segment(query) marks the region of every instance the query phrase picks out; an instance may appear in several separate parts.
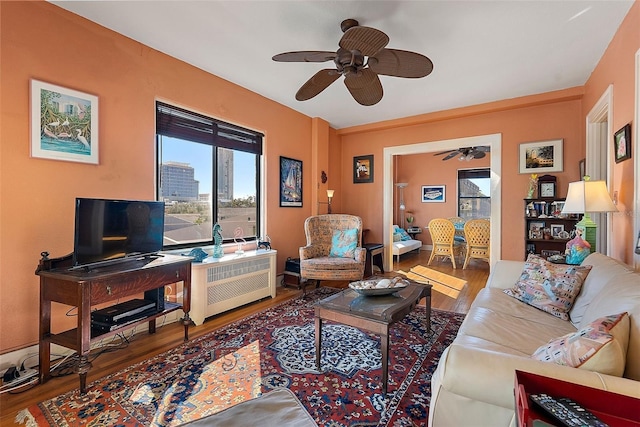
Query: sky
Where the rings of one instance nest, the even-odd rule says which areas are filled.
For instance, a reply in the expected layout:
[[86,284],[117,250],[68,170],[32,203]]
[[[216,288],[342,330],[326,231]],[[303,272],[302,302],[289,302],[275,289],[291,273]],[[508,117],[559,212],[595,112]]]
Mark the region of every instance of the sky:
[[[172,161],[176,162],[187,163],[194,168],[195,179],[199,181],[199,193],[203,194],[207,193],[212,195],[211,182],[211,147],[203,144],[188,144],[189,149],[185,149],[183,142],[177,139],[168,137],[163,137],[163,162],[167,162]],[[246,170],[255,170],[252,155],[234,155],[234,174],[233,181],[234,191],[233,198],[242,198],[255,194],[255,181],[246,179],[242,172]]]

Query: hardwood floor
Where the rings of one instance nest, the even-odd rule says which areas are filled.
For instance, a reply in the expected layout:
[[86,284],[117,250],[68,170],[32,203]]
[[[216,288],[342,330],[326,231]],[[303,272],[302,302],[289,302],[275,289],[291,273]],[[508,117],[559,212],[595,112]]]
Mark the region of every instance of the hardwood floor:
[[[138,330],[142,331],[129,340],[129,345],[115,351],[103,353],[91,362],[93,366],[88,375],[87,384],[99,378],[113,373],[133,364],[177,346],[183,342],[184,330],[180,324],[174,323],[162,326],[159,319],[157,331],[153,336],[145,333],[143,327]],[[432,307],[444,310],[465,313],[480,289],[484,287],[489,274],[489,267],[487,263],[479,260],[471,260],[468,270],[454,269],[449,261],[435,260],[429,268],[464,279],[468,282],[456,300],[434,291],[432,295]],[[33,404],[53,397],[79,387],[79,381],[76,373],[65,376],[53,378],[43,385],[37,385],[20,393],[5,393],[0,396],[0,426],[16,425],[14,421],[17,412]],[[278,287],[276,297],[267,299],[212,317],[202,325],[190,328],[190,339],[204,335],[227,324],[231,323],[276,304],[295,298],[302,294],[301,289]],[[426,266],[430,252],[422,251],[409,253],[402,256],[399,263],[394,261],[394,271],[407,271],[418,264]],[[322,282],[323,286],[342,288],[347,286],[348,282],[328,282]],[[394,277],[399,274],[392,272],[385,272],[385,276]],[[313,287],[307,286],[308,291]]]

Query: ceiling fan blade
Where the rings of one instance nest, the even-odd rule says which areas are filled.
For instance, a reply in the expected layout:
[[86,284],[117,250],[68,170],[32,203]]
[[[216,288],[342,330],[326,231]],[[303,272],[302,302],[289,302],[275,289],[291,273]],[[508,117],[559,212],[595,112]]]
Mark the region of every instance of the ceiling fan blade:
[[324,62],[332,60],[336,57],[336,53],[327,51],[297,51],[295,52],[287,52],[276,55],[271,58],[275,61],[282,62]]
[[471,155],[473,159],[477,159],[484,158],[486,155],[487,154],[483,151],[473,151],[471,154]]
[[296,98],[299,102],[313,98],[325,89],[341,76],[335,69],[324,69],[319,71],[306,82],[301,87],[296,94]]
[[388,44],[390,38],[383,32],[373,28],[361,26],[354,26],[345,31],[339,43],[339,46],[349,51],[356,50],[360,51],[365,56],[374,56],[377,52]]
[[429,75],[433,70],[433,64],[431,60],[423,55],[413,52],[395,49],[382,49],[369,59],[369,67],[378,74],[407,78],[420,78]]
[[360,104],[366,106],[370,106],[379,102],[383,96],[383,89],[379,78],[376,73],[368,69],[364,69],[359,74],[351,73],[347,74],[345,77],[344,83],[355,100]]
[[457,156],[457,155],[461,153],[457,150],[449,154],[442,159],[443,161],[448,160]]
[[458,151],[457,149],[453,150],[449,150],[438,153],[435,153],[434,156],[436,156]]

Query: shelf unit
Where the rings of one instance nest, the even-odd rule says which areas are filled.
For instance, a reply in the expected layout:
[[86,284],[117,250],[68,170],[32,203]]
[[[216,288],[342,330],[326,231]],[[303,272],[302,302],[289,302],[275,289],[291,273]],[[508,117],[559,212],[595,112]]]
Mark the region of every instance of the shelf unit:
[[[524,199],[524,205],[525,225],[524,229],[525,241],[525,260],[529,253],[534,253],[543,256],[543,250],[547,255],[549,250],[564,254],[566,248],[566,244],[571,238],[559,237],[557,232],[560,230],[570,233],[575,229],[576,223],[580,221],[582,215],[562,216],[559,213],[565,200],[564,198],[539,198],[537,199]],[[546,230],[550,232],[545,236],[544,230]]]

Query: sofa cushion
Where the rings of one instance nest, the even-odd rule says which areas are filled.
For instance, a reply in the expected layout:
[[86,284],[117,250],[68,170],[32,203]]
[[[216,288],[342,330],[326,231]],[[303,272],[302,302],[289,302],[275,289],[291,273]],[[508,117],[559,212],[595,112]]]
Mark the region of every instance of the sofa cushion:
[[595,296],[585,312],[579,327],[582,328],[596,319],[612,313],[626,311],[629,315],[630,325],[629,340],[624,377],[640,381],[640,273],[630,271],[610,278],[605,284],[600,292]]
[[457,341],[464,337],[464,342],[469,343],[473,342],[482,348],[528,358],[539,346],[560,335],[576,332],[576,328],[569,322],[558,318],[506,295],[501,289],[485,288],[479,292],[459,331]]
[[568,313],[592,266],[580,266],[553,264],[538,256],[530,254],[525,263],[523,271],[515,287],[503,290],[506,294],[539,309],[549,313],[563,320],[569,320]]
[[587,257],[581,265],[591,265],[592,268],[584,283],[580,292],[576,298],[574,303],[569,313],[572,323],[577,326],[581,323],[582,318],[589,305],[595,296],[602,290],[605,285],[611,278],[620,274],[627,274],[631,271],[631,268],[612,258],[597,252],[594,252]]
[[355,250],[357,246],[357,242],[358,230],[354,228],[355,229],[336,230],[333,232],[331,248],[329,255],[331,257],[342,257],[353,258],[355,255]]
[[562,365],[574,367],[611,375],[623,376],[629,333],[629,315],[625,312],[600,318],[574,333],[567,334],[553,340],[537,349],[532,356],[536,360],[556,363]]

